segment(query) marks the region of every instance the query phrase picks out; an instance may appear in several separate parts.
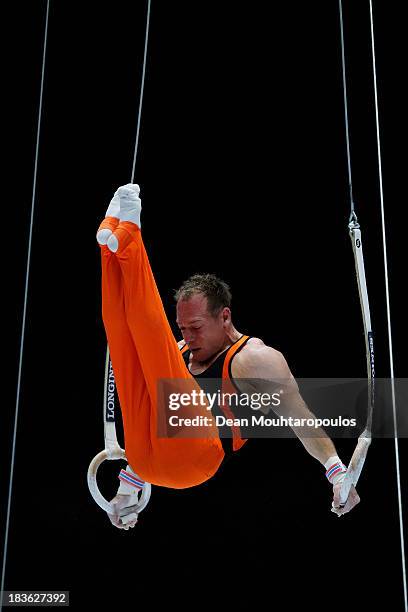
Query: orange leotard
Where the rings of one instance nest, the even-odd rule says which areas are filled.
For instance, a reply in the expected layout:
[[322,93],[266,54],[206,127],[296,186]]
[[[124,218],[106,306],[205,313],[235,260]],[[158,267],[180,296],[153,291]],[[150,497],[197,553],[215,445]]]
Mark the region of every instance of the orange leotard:
[[208,426],[208,436],[188,438],[167,438],[157,436],[158,411],[157,394],[157,379],[180,379],[195,380],[187,368],[167,319],[138,226],[128,221],[120,224],[132,239],[125,248],[113,254],[106,246],[101,246],[102,280],[102,312],[122,414],[125,440],[125,450],[128,462],[139,476],[150,483],[171,488],[184,488],[197,485],[211,478],[218,469],[224,457],[224,452],[215,426]]

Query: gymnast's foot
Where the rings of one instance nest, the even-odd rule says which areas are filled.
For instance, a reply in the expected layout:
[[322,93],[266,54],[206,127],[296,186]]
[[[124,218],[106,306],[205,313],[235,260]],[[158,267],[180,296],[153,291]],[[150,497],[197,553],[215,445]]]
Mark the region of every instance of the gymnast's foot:
[[109,237],[106,244],[112,252],[122,251],[131,241],[135,235],[135,231],[139,231],[141,226],[140,220],[141,208],[141,200],[139,197],[140,189],[137,184],[128,184],[119,188],[116,193],[119,197],[120,204],[119,217],[119,223],[117,227]]
[[102,246],[107,244],[108,240],[112,233],[117,227],[119,222],[120,204],[120,200],[117,189],[109,205],[104,219],[99,227],[96,237],[97,237],[97,242]]

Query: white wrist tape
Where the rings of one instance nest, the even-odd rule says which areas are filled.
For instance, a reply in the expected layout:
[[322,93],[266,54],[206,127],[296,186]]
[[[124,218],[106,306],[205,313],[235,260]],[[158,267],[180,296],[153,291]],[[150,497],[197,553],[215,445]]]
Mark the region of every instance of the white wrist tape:
[[138,476],[132,469],[128,464],[125,470],[121,470],[118,477],[121,482],[119,488],[117,492],[119,494],[124,494],[128,495],[137,493],[144,488],[145,481]]
[[343,480],[347,471],[346,467],[341,461],[338,456],[331,456],[325,463],[326,472],[326,476],[331,484],[335,485]]

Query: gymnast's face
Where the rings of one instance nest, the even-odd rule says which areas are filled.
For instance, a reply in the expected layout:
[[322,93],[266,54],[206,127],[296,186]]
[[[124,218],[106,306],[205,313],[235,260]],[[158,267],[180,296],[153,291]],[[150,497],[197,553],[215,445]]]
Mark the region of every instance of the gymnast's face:
[[208,310],[207,298],[201,294],[194,294],[189,299],[185,300],[180,299],[177,303],[177,323],[185,341],[188,344],[193,356],[193,361],[200,362],[205,362],[218,352],[223,349],[228,338],[226,330],[231,323],[230,308],[224,308],[214,317]]

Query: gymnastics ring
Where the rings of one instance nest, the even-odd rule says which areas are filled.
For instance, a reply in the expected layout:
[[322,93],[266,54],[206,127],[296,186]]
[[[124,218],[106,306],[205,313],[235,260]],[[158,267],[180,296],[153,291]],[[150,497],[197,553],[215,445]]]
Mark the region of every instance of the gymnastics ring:
[[[107,501],[101,493],[97,484],[97,473],[100,466],[105,460],[115,460],[122,459],[126,461],[125,451],[118,445],[115,449],[105,449],[96,455],[91,462],[89,466],[87,476],[88,486],[91,494],[96,503],[105,511],[110,514],[114,513],[111,503]],[[139,502],[132,506],[123,509],[118,513],[122,517],[132,513],[140,513],[146,506],[149,501],[151,493],[151,487],[150,483],[146,482],[142,491]]]

